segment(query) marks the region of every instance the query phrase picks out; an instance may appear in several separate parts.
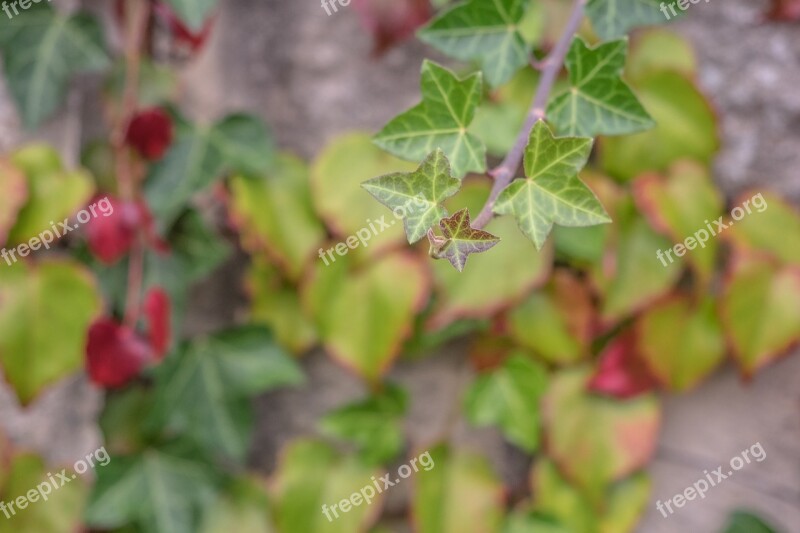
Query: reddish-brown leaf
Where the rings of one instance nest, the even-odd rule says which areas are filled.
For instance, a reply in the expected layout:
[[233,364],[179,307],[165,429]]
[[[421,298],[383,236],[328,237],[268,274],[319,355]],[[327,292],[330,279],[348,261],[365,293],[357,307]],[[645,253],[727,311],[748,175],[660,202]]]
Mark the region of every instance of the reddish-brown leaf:
[[155,359],[152,347],[139,335],[133,330],[126,326],[120,324],[112,319],[104,318],[94,323],[89,329],[86,353],[86,367],[89,377],[95,384],[107,388],[116,388],[121,387],[137,377],[144,366]]
[[593,392],[610,395],[622,399],[631,398],[650,391],[656,387],[657,381],[637,354],[634,332],[629,331],[612,340],[601,353],[598,367],[588,383],[588,389]]
[[396,44],[412,36],[415,30],[426,22],[432,14],[431,6],[428,0],[353,0],[353,6],[358,13],[363,25],[373,34],[374,44],[374,54],[380,55]]
[[143,310],[147,320],[149,341],[158,359],[163,358],[169,346],[171,330],[170,315],[170,300],[168,294],[160,287],[154,287],[149,290],[144,299]]
[[800,0],[772,0],[772,4],[766,15],[767,19],[777,21],[787,21],[791,22],[800,20]]
[[129,123],[126,138],[126,143],[135,149],[145,158],[149,160],[157,160],[161,158],[172,143],[173,137],[173,126],[171,117],[161,108],[151,108],[138,111]]

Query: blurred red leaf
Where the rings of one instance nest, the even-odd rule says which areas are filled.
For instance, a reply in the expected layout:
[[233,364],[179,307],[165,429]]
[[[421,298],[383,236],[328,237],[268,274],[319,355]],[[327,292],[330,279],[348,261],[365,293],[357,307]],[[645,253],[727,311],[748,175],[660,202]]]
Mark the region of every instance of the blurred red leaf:
[[112,319],[104,318],[94,323],[89,329],[87,347],[87,372],[91,380],[96,384],[106,388],[117,388],[123,386],[137,377],[144,366],[155,359],[152,347],[132,329],[120,324]]
[[590,391],[609,395],[622,399],[630,398],[652,390],[656,387],[657,381],[642,360],[637,356],[634,333],[629,331],[612,340],[601,353],[598,368],[587,384]]
[[772,5],[766,16],[769,20],[784,21],[796,21],[800,20],[800,0],[773,0]]
[[210,35],[214,21],[213,16],[207,20],[199,31],[194,31],[185,25],[169,5],[161,2],[156,2],[154,9],[157,16],[169,27],[170,31],[178,43],[186,46],[190,52],[195,53],[199,52],[202,48]]
[[173,135],[172,118],[162,108],[150,108],[139,111],[130,121],[126,136],[126,144],[134,148],[145,158],[151,160],[157,160],[161,158],[172,143]]
[[160,359],[165,355],[169,345],[171,329],[170,318],[170,300],[168,295],[161,287],[154,287],[149,290],[144,299],[143,310],[147,320],[149,340],[157,358]]
[[353,0],[354,8],[358,13],[364,27],[368,29],[373,35],[374,41],[374,54],[380,55],[396,44],[412,36],[415,30],[426,22],[432,14],[431,6],[428,0]]

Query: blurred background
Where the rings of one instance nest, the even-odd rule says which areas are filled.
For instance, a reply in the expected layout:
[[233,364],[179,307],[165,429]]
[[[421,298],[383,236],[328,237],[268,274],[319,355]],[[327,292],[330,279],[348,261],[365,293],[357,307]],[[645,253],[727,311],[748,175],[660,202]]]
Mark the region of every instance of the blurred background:
[[[279,147],[310,160],[338,135],[355,130],[373,132],[419,99],[419,67],[425,57],[447,60],[412,38],[375,57],[373,37],[360,22],[356,10],[344,7],[329,17],[316,0],[225,0],[220,7],[214,29],[200,56],[182,66],[182,108],[190,118],[209,121],[232,111],[246,110],[263,118],[270,127]],[[795,352],[761,372],[745,384],[730,363],[695,390],[683,395],[664,395],[663,425],[655,459],[648,468],[653,479],[652,500],[638,529],[642,533],[718,532],[733,508],[753,509],[787,533],[800,533],[800,355]],[[721,125],[722,149],[714,164],[714,178],[729,199],[750,188],[775,190],[800,205],[800,45],[800,23],[763,21],[768,3],[754,0],[712,0],[692,6],[685,17],[669,26],[694,44],[699,64],[699,84],[712,101]],[[55,462],[72,462],[101,445],[96,420],[103,394],[80,376],[59,383],[28,408],[21,409],[13,393],[0,386],[0,425],[14,442]],[[257,432],[248,462],[263,473],[273,473],[279,450],[294,437],[316,434],[316,420],[331,409],[364,396],[364,384],[317,351],[301,361],[309,381],[301,387],[267,394],[257,399]],[[399,362],[389,376],[410,391],[410,411],[405,423],[411,449],[420,449],[444,433],[455,404],[475,375],[463,361],[467,342],[448,343],[436,357]],[[46,140],[59,148],[68,166],[76,164],[81,143],[103,132],[96,106],[95,83],[83,79],[70,90],[66,108],[34,134],[24,132],[6,89],[0,84],[0,151],[6,152],[30,140]],[[192,290],[185,332],[190,335],[213,331],[240,319],[248,309],[244,291],[231,286],[231,279],[242,279],[245,257],[236,253],[215,275]],[[656,511],[654,500],[667,500],[703,476],[703,470],[722,465],[758,441],[768,458],[710,491],[704,501],[691,502],[667,520]],[[474,429],[461,420],[453,433],[456,442],[487,455],[495,469],[511,487],[526,483],[529,459],[506,443],[495,429]],[[406,486],[391,492],[386,507],[402,510],[408,495]],[[108,20],[102,1],[82,3]]]

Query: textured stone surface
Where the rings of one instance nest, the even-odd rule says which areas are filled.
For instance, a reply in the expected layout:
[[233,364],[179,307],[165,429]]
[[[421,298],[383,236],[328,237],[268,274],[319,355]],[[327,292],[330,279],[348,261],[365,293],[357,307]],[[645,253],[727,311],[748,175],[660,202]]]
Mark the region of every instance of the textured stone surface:
[[[187,67],[184,85],[186,108],[195,118],[209,120],[231,110],[246,109],[262,115],[271,125],[281,147],[309,158],[338,133],[354,129],[376,130],[390,117],[418,100],[418,71],[426,50],[418,43],[407,43],[376,62],[368,56],[372,45],[350,9],[328,17],[315,0],[232,0],[224,4],[212,42],[200,60]],[[653,501],[639,530],[643,533],[717,532],[731,508],[743,506],[766,514],[787,533],[800,532],[800,356],[795,355],[762,372],[750,386],[743,385],[729,367],[689,395],[666,398],[663,429],[653,473]],[[686,17],[674,27],[695,42],[701,66],[700,81],[720,114],[725,146],[716,164],[716,178],[731,197],[747,187],[771,187],[800,202],[800,149],[800,25],[762,25],[759,20],[761,3],[750,0],[714,0],[692,6]],[[452,430],[454,441],[487,454],[499,472],[518,491],[526,482],[528,460],[504,444],[494,431],[469,429],[457,415],[461,394],[472,377],[465,362],[465,345],[457,344],[428,359],[399,363],[391,376],[410,388],[413,403],[407,424],[412,448],[424,447]],[[81,380],[72,380],[55,388],[25,413],[6,390],[0,390],[0,424],[20,444],[42,451],[55,461],[73,460],[96,448],[98,435],[93,423],[101,396]],[[315,420],[329,409],[363,395],[363,384],[318,353],[304,361],[310,381],[303,389],[266,395],[258,400],[259,419],[252,463],[265,471],[273,470],[278,451],[290,438],[315,433]],[[215,278],[196,289],[188,330],[208,331],[233,320],[242,310],[241,292],[230,290],[230,279],[237,279],[243,265],[238,257]],[[655,499],[666,500],[759,441],[768,455],[764,462],[751,464],[709,492],[704,500],[690,502],[667,520],[655,510]],[[73,157],[83,131],[93,131],[94,99],[75,95],[63,114],[35,136],[56,143]],[[0,89],[0,150],[16,144],[23,138],[4,94]],[[389,507],[395,514],[401,512],[406,494],[404,489],[392,493]]]

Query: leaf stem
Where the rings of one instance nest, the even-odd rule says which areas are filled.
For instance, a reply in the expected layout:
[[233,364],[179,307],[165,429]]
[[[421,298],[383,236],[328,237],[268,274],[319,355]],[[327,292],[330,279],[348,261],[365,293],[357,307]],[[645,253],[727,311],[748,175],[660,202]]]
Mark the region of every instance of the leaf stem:
[[488,174],[494,178],[494,183],[486,203],[476,219],[473,228],[482,229],[491,221],[496,200],[500,193],[509,185],[522,162],[524,153],[531,131],[538,120],[544,119],[548,100],[554,84],[560,72],[574,36],[578,30],[582,21],[587,0],[575,0],[571,14],[561,37],[545,60],[540,63],[541,69],[541,76],[539,84],[525,123],[521,129],[514,145],[500,165],[493,169]]

